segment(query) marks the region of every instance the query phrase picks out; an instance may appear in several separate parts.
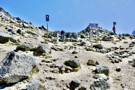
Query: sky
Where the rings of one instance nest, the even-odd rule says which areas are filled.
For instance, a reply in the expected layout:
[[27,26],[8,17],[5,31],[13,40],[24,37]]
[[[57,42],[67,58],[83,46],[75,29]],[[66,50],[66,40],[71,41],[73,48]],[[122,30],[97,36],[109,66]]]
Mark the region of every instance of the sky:
[[110,31],[112,31],[113,23],[115,20],[117,23],[116,28],[116,32],[119,33],[129,33],[131,34],[135,29],[135,0],[0,0],[0,6],[11,14],[11,16],[15,17],[19,17],[23,20],[27,21],[28,22],[32,22],[36,27],[43,25],[46,27],[45,15],[48,14],[49,14],[50,18],[49,25],[49,29],[54,30],[63,30],[67,32],[79,32],[84,29],[90,24],[88,23],[95,23],[99,24],[99,26]]

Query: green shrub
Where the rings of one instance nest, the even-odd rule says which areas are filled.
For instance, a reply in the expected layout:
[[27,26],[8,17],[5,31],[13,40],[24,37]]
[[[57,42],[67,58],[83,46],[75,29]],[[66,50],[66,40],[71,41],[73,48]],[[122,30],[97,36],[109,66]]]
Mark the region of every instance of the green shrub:
[[87,37],[83,34],[82,33],[80,37],[82,38],[86,38]]
[[32,70],[32,74],[35,73],[39,72],[39,68],[36,66],[34,66]]

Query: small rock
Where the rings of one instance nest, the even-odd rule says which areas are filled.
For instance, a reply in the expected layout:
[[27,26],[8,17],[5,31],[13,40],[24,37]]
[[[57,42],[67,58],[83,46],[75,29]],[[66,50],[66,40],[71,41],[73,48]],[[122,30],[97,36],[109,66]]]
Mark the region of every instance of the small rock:
[[59,69],[58,68],[54,68],[53,73],[59,73]]
[[52,58],[53,57],[49,55],[44,58],[47,59]]
[[100,44],[95,44],[92,46],[98,49],[102,49],[104,47]]
[[94,74],[93,78],[98,79],[102,79],[107,80],[107,76],[104,74]]
[[120,72],[121,70],[122,69],[118,66],[116,69],[117,72]]
[[92,60],[88,60],[87,65],[95,66],[100,64],[96,61],[96,62]]
[[112,41],[113,39],[113,37],[111,36],[105,36],[104,38],[103,36],[103,41]]
[[80,66],[80,64],[78,60],[76,59],[72,59],[70,60],[65,62],[66,67],[67,66],[70,66],[72,68],[76,68]]
[[110,86],[106,80],[102,79],[97,79],[99,80],[95,80],[93,83],[92,85],[91,83],[90,89],[93,90],[107,90],[111,87]]
[[128,41],[125,41],[122,43],[127,44],[128,44]]
[[102,74],[102,73],[108,76],[109,76],[109,68],[106,66],[101,66],[97,65],[96,67],[96,71],[95,69],[96,73]]
[[40,61],[42,62],[49,63],[52,63],[52,60],[48,59],[44,60]]
[[75,58],[78,58],[78,56],[75,56]]
[[34,54],[37,55],[43,55],[44,53],[47,54],[51,53],[51,47],[47,44],[43,44],[39,45],[36,49],[35,47]]
[[76,80],[72,80],[74,81],[71,81],[70,86],[70,90],[76,90],[74,89],[80,86],[80,81]]
[[16,48],[16,51],[20,51],[18,50],[24,51],[28,51],[32,50],[32,46],[29,44],[20,44],[22,45],[18,45]]
[[73,51],[72,54],[78,54],[78,52],[77,51]]
[[19,90],[37,90],[41,89],[42,90],[44,88],[40,86],[36,81],[32,80],[28,82],[23,85],[22,86]]
[[80,90],[86,90],[88,89],[84,86],[83,86],[78,89]]

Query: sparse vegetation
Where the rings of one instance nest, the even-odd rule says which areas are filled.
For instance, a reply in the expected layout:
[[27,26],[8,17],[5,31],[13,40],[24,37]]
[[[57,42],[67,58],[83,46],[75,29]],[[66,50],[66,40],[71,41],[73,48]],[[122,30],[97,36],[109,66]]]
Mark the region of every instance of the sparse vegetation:
[[81,34],[80,36],[81,38],[85,38],[87,37],[83,34]]
[[37,73],[39,72],[39,68],[36,66],[34,66],[32,70],[32,74]]

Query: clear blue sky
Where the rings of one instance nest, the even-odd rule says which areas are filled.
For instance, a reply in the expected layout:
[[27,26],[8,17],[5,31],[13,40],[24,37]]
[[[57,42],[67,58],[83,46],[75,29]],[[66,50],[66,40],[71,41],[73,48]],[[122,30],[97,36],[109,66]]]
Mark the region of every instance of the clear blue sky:
[[50,15],[49,29],[56,30],[62,30],[74,32],[78,32],[84,29],[88,26],[89,23],[97,23],[102,27],[109,30],[112,30],[113,22],[114,21],[118,22],[117,23],[116,29],[118,33],[131,33],[134,29],[135,31],[135,0],[0,0],[0,6],[4,8],[7,11],[13,16],[18,17],[25,20],[26,21],[31,22],[36,26],[46,25],[45,19],[45,15],[48,14]]

